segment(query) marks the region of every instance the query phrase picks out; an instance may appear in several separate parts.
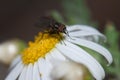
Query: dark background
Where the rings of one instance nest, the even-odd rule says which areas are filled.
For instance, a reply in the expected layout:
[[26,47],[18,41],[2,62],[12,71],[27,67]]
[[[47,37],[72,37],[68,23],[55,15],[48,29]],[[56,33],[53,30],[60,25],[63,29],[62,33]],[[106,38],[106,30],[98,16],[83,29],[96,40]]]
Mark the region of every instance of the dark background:
[[[34,24],[37,19],[41,16],[54,9],[57,10],[62,13],[62,8],[60,2],[60,0],[0,0],[0,40],[3,39],[7,39],[16,37],[22,39],[26,41],[33,39],[33,36],[40,30],[37,28],[35,28],[33,24]],[[120,0],[86,0],[86,2],[91,11],[92,19],[93,20],[98,22],[99,24],[99,28],[103,30],[104,24],[106,24],[106,21],[113,21],[119,30],[120,30]]]
[[[49,12],[49,11],[54,9],[57,10],[62,13],[62,7],[60,3],[60,0],[0,0],[0,41],[2,41],[8,39],[15,38],[19,38],[25,40],[27,42],[29,40],[33,40],[35,34],[36,35],[39,31],[39,29],[34,27],[33,25],[39,17]],[[119,30],[120,32],[120,0],[86,0],[86,4],[87,4],[91,11],[92,18],[90,18],[94,21],[97,21],[99,24],[99,28],[100,30],[104,29],[104,25],[105,25],[107,21],[113,21],[115,23],[117,30]],[[0,64],[0,80],[3,80],[5,76],[6,72],[7,74],[7,69],[5,69],[9,66],[5,66],[2,64]]]
[[3,0],[5,1],[0,1],[0,38],[3,39],[7,39],[16,37],[27,41],[33,39],[34,35],[38,33],[39,29],[35,27],[34,28],[34,24],[39,17],[45,14],[51,10],[54,9],[60,10],[60,6],[59,2],[56,1],[58,0]]

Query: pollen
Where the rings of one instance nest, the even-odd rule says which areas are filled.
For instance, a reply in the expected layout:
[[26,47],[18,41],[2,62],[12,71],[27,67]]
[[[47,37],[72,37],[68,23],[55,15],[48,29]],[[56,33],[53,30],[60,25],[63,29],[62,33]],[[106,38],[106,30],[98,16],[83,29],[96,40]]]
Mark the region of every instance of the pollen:
[[22,54],[22,60],[24,64],[26,64],[33,63],[34,65],[34,61],[35,62],[40,58],[45,58],[45,55],[49,53],[55,46],[58,42],[60,42],[62,35],[61,33],[60,35],[56,34],[43,33],[39,33],[37,37],[36,35],[34,42],[30,41],[28,44],[28,48],[25,49]]

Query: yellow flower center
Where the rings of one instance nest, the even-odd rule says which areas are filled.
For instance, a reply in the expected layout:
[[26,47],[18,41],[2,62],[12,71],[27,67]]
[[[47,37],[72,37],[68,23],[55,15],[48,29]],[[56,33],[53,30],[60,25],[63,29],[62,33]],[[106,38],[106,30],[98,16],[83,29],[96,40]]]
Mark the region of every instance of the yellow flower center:
[[35,37],[35,41],[33,42],[30,41],[29,43],[29,47],[24,50],[22,54],[22,59],[24,64],[34,63],[35,62],[40,58],[44,58],[47,53],[52,49],[54,48],[57,43],[61,40],[62,34],[59,35],[57,34],[41,33],[39,33],[38,36]]

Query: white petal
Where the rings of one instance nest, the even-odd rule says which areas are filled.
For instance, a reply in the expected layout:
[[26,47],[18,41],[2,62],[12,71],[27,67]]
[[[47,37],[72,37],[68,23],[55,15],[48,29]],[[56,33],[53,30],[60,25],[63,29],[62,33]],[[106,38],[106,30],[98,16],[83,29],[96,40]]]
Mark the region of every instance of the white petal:
[[[44,61],[45,60],[47,66],[48,66],[50,67],[45,67],[50,70],[50,68],[51,70],[53,66],[51,62],[51,61],[53,58],[52,54],[51,56],[52,53],[48,53],[45,57]],[[49,70],[49,72],[50,72],[50,71]]]
[[40,76],[38,66],[37,62],[34,63],[33,72],[33,79],[31,80],[40,80]]
[[60,52],[55,49],[53,49],[50,54],[52,59],[55,59],[65,61],[66,59]]
[[46,59],[50,64],[51,62],[52,67],[57,64],[58,64],[58,61],[66,61],[67,60],[64,55],[61,54],[58,50],[54,49],[48,54],[47,53]]
[[98,32],[95,28],[85,25],[74,25],[70,26],[67,26],[67,30],[70,32],[78,30],[86,31],[97,32]]
[[103,40],[104,41],[106,41],[106,37],[97,30],[96,29],[86,25],[71,25],[73,26],[69,26],[68,25],[67,30],[69,34],[70,35],[76,37],[81,37],[79,38],[84,37],[89,37],[87,36],[93,37],[96,41],[96,37],[98,39],[99,38]]
[[105,57],[109,63],[110,64],[111,64],[113,60],[111,55],[109,51],[100,45],[96,43],[86,40],[79,39],[75,39],[73,40],[68,38],[67,40],[69,40],[69,41],[78,45],[80,45],[91,49],[99,53]]
[[72,37],[79,37],[92,36],[96,36],[96,35],[102,38],[102,39],[106,39],[104,35],[98,32],[94,32],[86,31],[77,31],[75,32],[71,32],[68,34]]
[[[67,42],[66,41],[66,46],[64,45],[59,44],[57,47],[57,49],[61,52],[66,56],[72,60],[76,62],[78,62],[85,65],[90,71],[97,80],[101,80],[105,77],[105,73],[101,65],[90,55],[86,52],[80,48],[77,47],[77,46],[70,44]],[[69,44],[69,48],[68,46]]]
[[49,62],[42,58],[41,58],[38,60],[39,72],[41,76],[41,79],[44,80],[46,80],[43,78],[48,78],[51,70],[52,68],[50,63]]
[[[105,39],[104,38],[100,38],[100,37],[96,35],[92,36],[94,35],[90,36],[77,37],[78,39],[80,39],[78,38],[87,40],[92,41],[98,43],[105,41]],[[67,36],[67,38],[68,38],[68,37]],[[73,38],[72,37],[72,39],[73,39]]]
[[27,65],[26,67],[25,65],[18,79],[19,80],[25,80],[26,76],[27,69]]
[[21,56],[19,54],[13,61],[11,64],[9,69],[12,69],[20,60],[21,62]]
[[31,62],[28,66],[26,74],[26,76],[25,80],[32,80],[33,68],[33,64]]
[[42,80],[51,80],[51,78],[49,77],[44,76],[43,75]]
[[44,71],[46,71],[45,68],[46,64],[45,66],[45,60],[42,58],[41,57],[38,61],[39,72],[41,76],[42,74],[42,76],[46,74],[43,73],[48,73]]
[[23,66],[22,62],[23,61],[19,62],[16,66],[9,74],[6,78],[5,80],[16,80],[17,78],[20,74],[23,68]]

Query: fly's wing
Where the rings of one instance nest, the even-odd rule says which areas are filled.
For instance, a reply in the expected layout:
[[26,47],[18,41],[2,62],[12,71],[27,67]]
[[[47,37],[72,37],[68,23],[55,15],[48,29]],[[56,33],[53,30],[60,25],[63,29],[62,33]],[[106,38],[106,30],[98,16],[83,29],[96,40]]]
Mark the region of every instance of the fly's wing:
[[39,19],[35,25],[35,26],[39,27],[48,26],[50,23],[50,18],[46,17],[43,17],[39,18]]
[[35,26],[40,28],[41,31],[48,30],[50,28],[50,24],[53,24],[54,20],[52,18],[48,17],[42,17],[36,22]]

